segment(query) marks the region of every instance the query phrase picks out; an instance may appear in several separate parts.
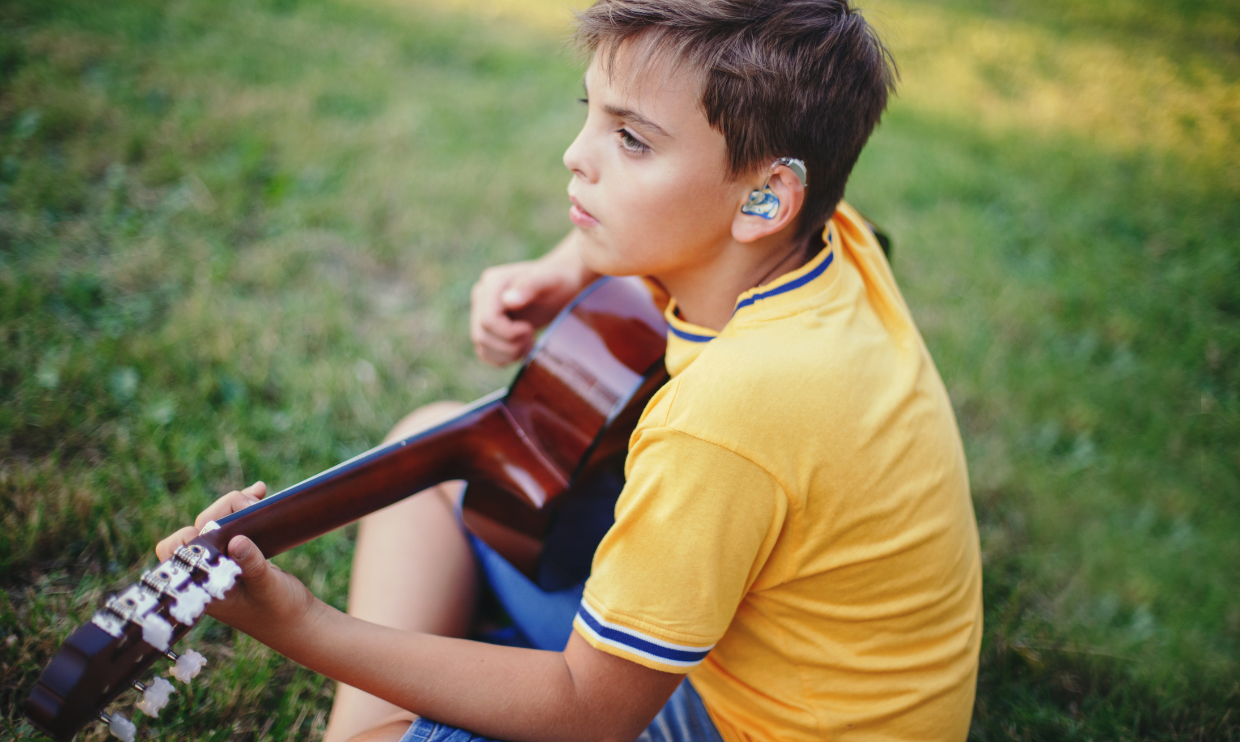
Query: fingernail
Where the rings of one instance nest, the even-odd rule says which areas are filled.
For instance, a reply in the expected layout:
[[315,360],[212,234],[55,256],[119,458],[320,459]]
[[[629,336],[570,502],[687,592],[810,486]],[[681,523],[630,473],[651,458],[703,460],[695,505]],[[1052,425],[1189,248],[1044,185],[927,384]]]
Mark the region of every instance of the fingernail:
[[508,289],[502,294],[501,298],[504,303],[508,305],[520,304],[523,298],[521,293],[514,289]]
[[245,559],[250,555],[252,548],[252,544],[248,539],[244,539],[237,544],[239,545],[230,550],[233,552],[234,559]]

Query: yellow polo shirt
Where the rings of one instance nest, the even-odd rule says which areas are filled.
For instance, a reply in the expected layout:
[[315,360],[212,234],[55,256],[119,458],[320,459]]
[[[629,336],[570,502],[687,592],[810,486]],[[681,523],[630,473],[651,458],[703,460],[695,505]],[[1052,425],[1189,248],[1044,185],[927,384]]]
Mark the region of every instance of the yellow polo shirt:
[[979,544],[960,436],[945,389],[878,245],[859,215],[843,203],[823,233],[827,247],[805,266],[740,296],[732,320],[718,333],[683,322],[670,303],[667,363],[672,379],[651,400],[631,439],[626,484],[616,506],[616,522],[598,548],[574,628],[596,648],[662,671],[687,673],[725,740],[965,740],[974,699],[982,618]]

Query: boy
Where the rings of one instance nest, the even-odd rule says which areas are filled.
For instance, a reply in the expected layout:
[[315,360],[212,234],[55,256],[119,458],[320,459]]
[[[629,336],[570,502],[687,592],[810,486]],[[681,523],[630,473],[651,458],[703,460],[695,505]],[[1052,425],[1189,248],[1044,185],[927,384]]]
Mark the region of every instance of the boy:
[[[668,382],[648,405],[632,437],[615,524],[601,543],[564,651],[538,651],[463,641],[476,590],[474,556],[452,509],[460,488],[447,484],[368,518],[361,525],[348,616],[323,605],[299,582],[270,565],[245,537],[234,537],[228,552],[243,567],[242,587],[210,612],[302,664],[341,681],[327,740],[447,739],[563,740],[965,739],[972,706],[981,629],[980,559],[962,449],[947,395],[870,230],[841,199],[848,174],[882,112],[894,77],[884,48],[845,0],[602,0],[580,17],[579,39],[594,55],[585,77],[588,111],[583,130],[565,154],[574,231],[546,258],[486,271],[473,295],[472,334],[479,356],[500,365],[528,351],[535,326],[597,275],[648,275],[669,292]],[[250,504],[266,490],[261,483],[224,497],[199,517],[200,524]],[[392,432],[400,437],[428,423],[439,410],[422,410]],[[161,558],[197,532],[189,527],[159,544]]]

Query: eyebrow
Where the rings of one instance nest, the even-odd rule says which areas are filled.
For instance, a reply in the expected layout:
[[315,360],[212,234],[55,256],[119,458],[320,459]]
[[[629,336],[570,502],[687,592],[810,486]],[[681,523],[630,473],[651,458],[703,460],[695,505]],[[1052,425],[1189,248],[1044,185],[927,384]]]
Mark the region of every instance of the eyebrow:
[[603,109],[613,116],[629,120],[646,128],[648,128],[665,137],[670,136],[667,131],[653,121],[632,110],[614,107],[606,104]]
[[[653,131],[658,134],[670,138],[670,134],[662,127],[653,121],[637,112],[630,109],[619,108],[611,105],[604,105],[603,108],[609,114],[615,117],[629,120]],[[584,75],[581,83],[587,99],[589,98],[589,92]]]

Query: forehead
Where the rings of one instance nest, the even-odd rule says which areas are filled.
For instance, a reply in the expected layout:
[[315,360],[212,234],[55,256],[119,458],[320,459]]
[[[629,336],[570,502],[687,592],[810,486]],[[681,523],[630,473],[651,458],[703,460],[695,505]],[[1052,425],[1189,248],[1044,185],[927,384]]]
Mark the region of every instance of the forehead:
[[676,126],[693,122],[709,127],[701,101],[703,77],[671,53],[645,47],[640,39],[598,48],[585,75],[585,84],[590,97],[600,96],[602,104],[636,111],[660,124]]

